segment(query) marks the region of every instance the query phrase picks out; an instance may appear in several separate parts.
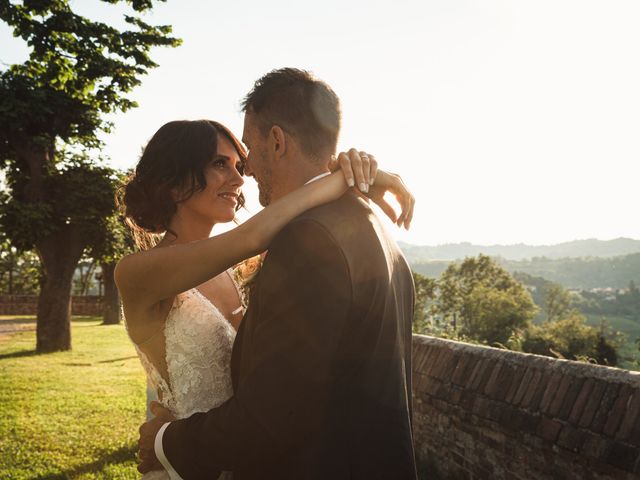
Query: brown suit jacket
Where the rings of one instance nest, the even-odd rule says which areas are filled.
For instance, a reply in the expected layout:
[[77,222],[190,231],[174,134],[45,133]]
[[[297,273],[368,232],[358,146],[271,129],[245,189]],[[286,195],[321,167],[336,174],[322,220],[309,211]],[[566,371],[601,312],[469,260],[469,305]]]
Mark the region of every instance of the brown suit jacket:
[[399,249],[364,200],[349,193],[337,201],[305,212],[285,227],[273,241],[251,294],[249,308],[238,332],[232,356],[233,397],[218,408],[172,423],[163,436],[163,448],[170,462],[184,479],[215,478],[220,471],[234,470],[234,480],[275,479],[375,479],[414,480],[416,476],[411,427],[411,325],[414,303],[414,290],[411,272]]

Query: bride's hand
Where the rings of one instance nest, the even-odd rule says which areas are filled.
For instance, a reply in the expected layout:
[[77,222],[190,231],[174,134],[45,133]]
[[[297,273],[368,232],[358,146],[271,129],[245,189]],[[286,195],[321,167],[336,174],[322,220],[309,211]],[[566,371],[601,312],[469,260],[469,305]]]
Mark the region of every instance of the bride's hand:
[[[403,226],[408,230],[412,220],[415,203],[415,198],[407,188],[402,179],[399,175],[380,170],[377,174],[374,184],[366,195],[377,204],[390,219],[399,226]],[[401,213],[398,217],[394,209],[384,198],[385,192],[391,192],[395,197],[401,207]]]
[[[331,171],[341,169],[348,185],[352,186],[356,184],[361,192],[376,203],[391,220],[399,226],[409,229],[413,214],[415,199],[402,180],[398,175],[379,170],[377,161],[372,154],[352,148],[347,152],[341,152],[336,159],[334,155],[329,165]],[[402,208],[400,216],[397,215],[393,207],[384,199],[384,195],[387,191],[392,192]]]
[[329,164],[329,169],[333,171],[341,169],[347,183],[351,187],[356,186],[362,193],[366,194],[374,183],[378,169],[378,164],[374,157],[366,152],[352,148],[347,152],[340,152],[337,157],[333,155]]

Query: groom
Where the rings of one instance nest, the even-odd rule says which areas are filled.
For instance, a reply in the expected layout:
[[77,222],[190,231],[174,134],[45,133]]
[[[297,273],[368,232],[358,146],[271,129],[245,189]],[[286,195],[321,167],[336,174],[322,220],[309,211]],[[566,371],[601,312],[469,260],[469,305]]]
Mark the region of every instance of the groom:
[[[166,413],[156,409],[160,416],[140,427],[141,472],[164,467],[172,478],[215,479],[221,471],[234,471],[234,480],[275,479],[367,479],[416,479],[411,426],[411,328],[414,294],[411,271],[397,246],[363,199],[350,192],[335,202],[310,210],[293,221],[273,240],[250,297],[249,308],[236,336],[231,363],[234,396],[218,408],[165,424]],[[243,141],[249,149],[245,172],[258,182],[261,204],[266,205],[328,171],[326,160],[335,152],[340,125],[339,100],[330,87],[305,71],[287,68],[273,71],[258,80],[244,101],[245,120]]]

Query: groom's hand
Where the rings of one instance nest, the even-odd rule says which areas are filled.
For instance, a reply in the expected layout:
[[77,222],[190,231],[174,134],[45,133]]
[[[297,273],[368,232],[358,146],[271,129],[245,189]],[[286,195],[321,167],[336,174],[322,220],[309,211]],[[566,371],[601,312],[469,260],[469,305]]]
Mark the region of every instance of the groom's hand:
[[154,445],[156,436],[161,427],[167,422],[175,420],[170,411],[157,402],[151,402],[150,408],[154,418],[142,424],[139,430],[140,437],[138,442],[139,450],[139,458],[138,471],[143,474],[153,470],[163,470],[164,468],[156,457]]

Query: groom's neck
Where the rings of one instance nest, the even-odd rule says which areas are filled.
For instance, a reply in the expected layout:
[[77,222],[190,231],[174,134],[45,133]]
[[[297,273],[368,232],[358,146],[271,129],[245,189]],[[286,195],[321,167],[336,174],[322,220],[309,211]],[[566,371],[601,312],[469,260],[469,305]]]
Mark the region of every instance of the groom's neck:
[[296,165],[292,165],[290,169],[281,176],[281,180],[278,190],[274,189],[272,200],[276,200],[281,197],[301,187],[314,178],[325,173],[329,173],[328,165],[324,163],[320,163],[308,161],[299,161]]

